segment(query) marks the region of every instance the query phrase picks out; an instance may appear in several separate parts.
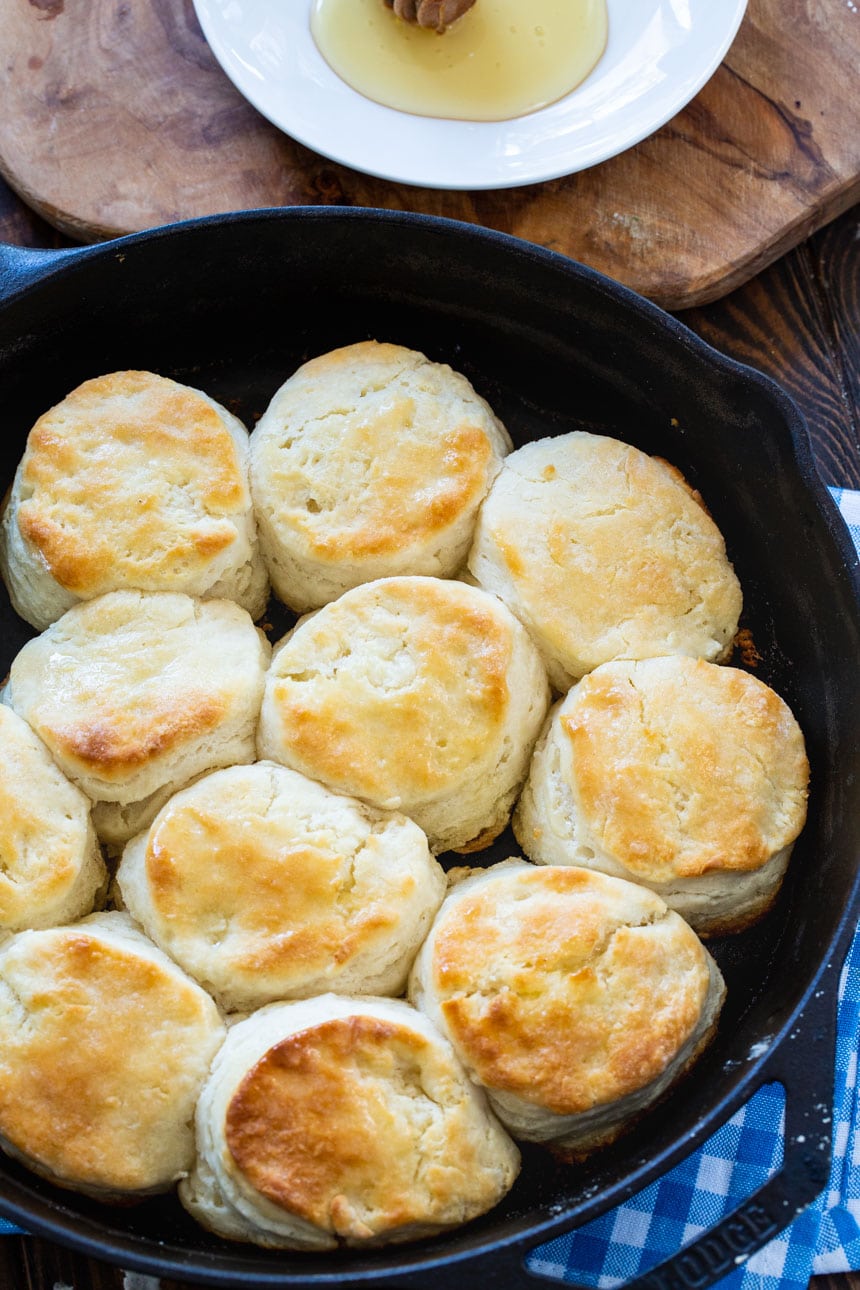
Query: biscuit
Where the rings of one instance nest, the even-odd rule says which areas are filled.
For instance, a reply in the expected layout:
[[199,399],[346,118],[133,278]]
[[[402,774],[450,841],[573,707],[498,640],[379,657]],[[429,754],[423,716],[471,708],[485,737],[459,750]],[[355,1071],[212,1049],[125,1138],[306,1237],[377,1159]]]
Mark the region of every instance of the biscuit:
[[[195,775],[183,783],[169,782],[144,798],[126,803],[102,800],[94,803],[92,809],[92,818],[98,837],[111,860],[117,858],[126,842],[147,829],[159,811],[177,791],[196,782],[201,776]],[[241,757],[236,760],[244,765],[249,757]]]
[[120,589],[181,592],[195,596],[234,599],[256,618],[264,612],[268,594],[267,576],[257,544],[248,477],[248,434],[240,421],[204,393],[147,371],[120,371],[86,381],[35,422],[16,474],[0,528],[0,564],[16,612],[41,631],[75,604]]
[[485,846],[505,827],[548,706],[549,690],[539,655],[522,626],[497,598],[459,582],[423,577],[383,579],[358,587],[299,623],[275,651],[266,681],[258,738],[259,756],[276,760],[340,792],[412,817],[425,832],[434,851]]
[[98,807],[102,802],[128,806],[153,796],[149,820],[132,811],[127,823],[145,828],[161,803],[157,795],[167,787],[178,788],[205,770],[253,760],[255,732],[270,649],[244,609],[226,600],[196,600],[181,594],[120,591],[77,605],[21,649],[13,662],[3,698],[37,732],[65,774],[89,796]]
[[91,912],[108,879],[91,819],[89,800],[66,778],[50,757],[48,750],[23,719],[4,704],[0,709],[0,928],[9,931],[45,927],[71,921]]
[[741,592],[721,535],[699,498],[675,468],[615,439],[580,431],[526,445],[507,458],[482,508],[467,565],[477,584],[501,597],[528,628],[543,655],[553,687],[564,693],[575,680],[609,659],[684,654],[721,662],[731,649],[741,607]]
[[632,883],[576,868],[536,867],[521,861],[505,861],[460,882],[448,895],[416,960],[410,980],[409,997],[451,1041],[466,1069],[486,1090],[496,1114],[516,1137],[551,1143],[561,1154],[580,1155],[614,1138],[660,1096],[693,1061],[714,1031],[725,990],[719,970],[692,930],[653,893]]
[[328,994],[310,1000],[269,1005],[232,1027],[200,1097],[196,1118],[198,1156],[193,1172],[179,1187],[180,1201],[202,1225],[222,1236],[273,1247],[320,1249],[408,1240],[454,1227],[487,1211],[505,1195],[519,1170],[519,1153],[487,1108],[485,1097],[471,1083],[447,1043],[422,1015],[398,999],[344,998]]
[[0,1141],[7,1152],[51,1182],[105,1200],[124,1200],[166,1190],[191,1167],[194,1154],[193,1111],[208,1068],[224,1036],[224,1025],[212,1000],[120,913],[95,914],[71,926],[17,933],[0,947]]
[[296,773],[269,761],[214,772],[170,799],[146,833],[128,842],[116,877],[125,907],[151,937],[229,1011],[255,1008],[278,999],[299,998],[334,990],[343,994],[402,994],[408,971],[445,892],[445,874],[430,854],[424,833],[406,816],[388,814],[336,794]]
[[794,842],[805,822],[809,770],[802,733],[786,703],[759,679],[739,669],[678,657],[605,664],[584,678],[555,709],[535,752],[528,781],[515,813],[514,828],[522,849],[536,862],[593,868],[649,886],[704,936],[739,931],[765,912],[776,897]]
[[306,362],[277,392],[251,435],[251,480],[261,544],[276,595],[299,612],[321,606],[361,582],[399,574],[454,575],[463,564],[472,538],[476,512],[511,445],[507,431],[464,376],[407,348],[369,341],[341,348]]

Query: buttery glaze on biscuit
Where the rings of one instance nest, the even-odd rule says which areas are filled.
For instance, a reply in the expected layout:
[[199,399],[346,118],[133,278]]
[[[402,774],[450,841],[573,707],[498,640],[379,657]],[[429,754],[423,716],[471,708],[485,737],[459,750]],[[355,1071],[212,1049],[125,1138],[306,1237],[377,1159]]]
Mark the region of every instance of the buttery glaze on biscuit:
[[[597,824],[605,846],[641,881],[696,876],[715,868],[754,870],[797,836],[805,818],[808,770],[801,733],[788,707],[772,689],[745,672],[690,660],[624,666],[591,674],[577,703],[559,718],[570,743],[582,808]],[[622,764],[627,756],[639,763],[635,783]],[[657,690],[644,678],[658,674],[663,682]]]
[[507,432],[465,377],[413,350],[373,341],[348,346],[308,361],[279,389],[251,436],[252,486],[264,552],[277,595],[299,611],[321,606],[358,583],[398,574],[453,575],[463,563],[471,538],[477,509],[511,444]]
[[[88,381],[35,423],[22,466],[22,499],[17,518],[23,536],[35,546],[56,578],[69,591],[89,597],[113,590],[127,560],[135,577],[169,578],[177,560],[217,555],[235,540],[235,529],[228,516],[247,507],[249,500],[235,442],[226,432],[219,412],[201,394],[150,374],[125,372]],[[105,469],[106,445],[112,441],[137,459],[138,470],[126,476]],[[136,493],[131,513],[137,530],[135,551],[127,550],[130,492]],[[179,525],[172,509],[180,499],[189,505],[189,513]],[[152,463],[170,461],[169,476],[159,479]]]
[[37,421],[29,436],[4,515],[0,559],[16,609],[38,628],[43,628],[76,602],[124,588],[232,597],[256,617],[266,606],[267,581],[257,546],[249,486],[247,432],[237,419],[201,392],[149,372],[123,371],[86,381]]
[[4,1148],[55,1183],[108,1200],[166,1190],[190,1167],[194,1155],[191,1116],[209,1064],[223,1038],[224,1028],[213,1001],[137,931],[124,914],[94,915],[72,926],[18,934],[0,948],[0,1132]]
[[[271,693],[290,752],[332,782],[370,798],[387,798],[402,779],[416,795],[434,795],[449,788],[480,758],[487,740],[497,737],[510,699],[507,672],[511,649],[509,624],[488,605],[423,579],[421,587],[399,580],[376,586],[373,593],[354,595],[298,629],[278,656]],[[468,706],[458,713],[456,737],[449,736],[453,692]],[[316,651],[319,661],[305,663]]]
[[186,739],[203,737],[214,731],[227,714],[228,705],[218,697],[214,698],[202,688],[189,688],[181,694],[162,697],[155,693],[143,695],[130,709],[127,695],[113,707],[107,699],[102,704],[98,719],[72,724],[56,723],[52,732],[58,749],[62,749],[69,762],[110,782],[122,782],[128,775],[157,757],[167,754]]
[[620,441],[581,431],[529,444],[508,456],[481,510],[467,567],[478,584],[503,598],[536,639],[554,686],[564,693],[577,678],[610,659],[682,654],[720,661],[727,655],[737,628],[742,596],[720,533],[698,497],[675,468]]
[[[253,760],[254,738],[270,646],[243,609],[230,601],[196,600],[178,593],[115,592],[77,605],[43,633],[26,644],[13,661],[4,699],[34,728],[64,772],[96,803],[131,807],[153,797],[151,816],[130,817],[140,828],[148,824],[162,802],[156,796],[166,788],[178,788],[208,769]],[[112,822],[118,835],[110,841],[123,840],[120,818]]]
[[528,758],[548,704],[548,686],[537,652],[519,623],[497,599],[465,584],[422,577],[384,579],[355,589],[300,623],[276,650],[266,682],[258,739],[259,755],[275,759],[336,790],[409,815],[427,832],[434,850],[467,846],[481,835],[488,840],[503,829],[527,768]]
[[400,1000],[343,997],[329,994],[298,1003],[272,1004],[233,1026],[202,1093],[197,1112],[198,1159],[190,1178],[180,1186],[180,1198],[196,1219],[217,1233],[279,1248],[331,1248],[339,1243],[360,1245],[412,1239],[464,1223],[497,1203],[512,1184],[519,1167],[518,1151],[488,1110],[483,1095],[471,1083],[447,1043],[422,1015]]
[[21,718],[8,707],[0,705],[0,928],[12,931],[58,924],[89,914],[108,879],[90,816],[90,802],[58,769],[44,744]]
[[[261,1195],[315,1225],[345,1239],[367,1240],[380,1231],[411,1226],[426,1218],[426,1198],[415,1188],[414,1126],[410,1117],[405,1124],[392,1112],[398,1083],[406,1086],[405,1098],[423,1094],[415,1073],[426,1065],[431,1047],[422,1036],[374,1017],[352,1016],[294,1034],[269,1049],[245,1077],[229,1102],[225,1130],[226,1145],[240,1171]],[[475,1165],[474,1144],[467,1140],[452,1159],[448,1168],[466,1178]]]
[[149,831],[127,844],[116,878],[125,906],[152,938],[229,1010],[254,1008],[277,999],[305,997],[335,989],[345,993],[399,994],[404,988],[409,967],[445,892],[445,878],[418,826],[404,816],[388,814],[336,794],[286,768],[266,761],[214,772],[173,797],[158,814]]
[[485,1088],[498,1115],[516,1136],[551,1142],[570,1150],[586,1150],[615,1136],[628,1121],[664,1091],[694,1057],[713,1029],[724,992],[717,967],[691,929],[649,890],[582,869],[537,867],[510,860],[458,883],[446,899],[413,968],[408,995],[446,1034],[474,1078]]
[[529,857],[541,863],[582,865],[629,878],[653,888],[703,934],[735,932],[763,913],[776,896],[793,844],[805,822],[809,769],[802,732],[785,702],[769,687],[745,671],[680,657],[605,664],[584,678],[555,710],[537,749],[514,822],[518,839]]

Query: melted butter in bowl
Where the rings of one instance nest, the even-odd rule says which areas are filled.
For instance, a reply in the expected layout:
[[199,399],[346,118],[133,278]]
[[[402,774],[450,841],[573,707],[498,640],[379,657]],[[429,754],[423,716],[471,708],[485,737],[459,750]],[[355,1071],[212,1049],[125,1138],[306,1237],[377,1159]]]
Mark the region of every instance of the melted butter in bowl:
[[605,49],[608,27],[607,0],[480,0],[442,35],[400,20],[379,0],[313,0],[311,30],[318,49],[337,75],[363,96],[389,107],[422,116],[481,121],[497,121],[525,115],[560,99],[580,84],[596,65]]

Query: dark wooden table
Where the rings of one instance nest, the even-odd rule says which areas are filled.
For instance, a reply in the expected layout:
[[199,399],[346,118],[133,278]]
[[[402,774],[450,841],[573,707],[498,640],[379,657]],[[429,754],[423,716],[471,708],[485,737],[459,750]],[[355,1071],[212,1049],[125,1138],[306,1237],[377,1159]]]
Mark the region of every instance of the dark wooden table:
[[[791,393],[807,417],[819,471],[825,483],[860,488],[860,207],[855,207],[725,300],[680,315],[685,322],[714,346],[776,378]],[[155,1290],[159,1282],[125,1277],[121,1271],[32,1237],[1,1237],[0,1242],[0,1290],[91,1290]],[[0,240],[35,247],[68,245],[67,241],[32,214],[0,180]],[[860,1274],[813,1278],[811,1290],[860,1290]],[[178,1282],[161,1281],[159,1290],[186,1290]]]

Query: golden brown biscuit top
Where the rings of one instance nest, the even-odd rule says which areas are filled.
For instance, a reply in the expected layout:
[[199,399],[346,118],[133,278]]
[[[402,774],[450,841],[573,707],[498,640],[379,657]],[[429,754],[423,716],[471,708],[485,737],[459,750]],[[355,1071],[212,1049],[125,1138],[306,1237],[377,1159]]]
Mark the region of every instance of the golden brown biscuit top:
[[254,441],[254,479],[264,508],[273,508],[273,521],[299,538],[303,549],[316,559],[337,561],[377,557],[440,535],[462,514],[477,505],[487,490],[494,447],[490,436],[504,435],[487,406],[462,376],[403,347],[369,341],[339,349],[309,361],[280,389]]
[[[129,947],[108,943],[83,925],[24,935],[5,947],[0,966],[0,1134],[59,1177],[110,1189],[144,1189],[166,1182],[160,1172],[169,1149],[162,1144],[186,1119],[220,1034],[217,1011],[209,998],[186,978]],[[178,1105],[180,1125],[172,1123]]]
[[[673,467],[615,439],[579,432],[528,445],[508,457],[482,512],[482,522],[512,583],[526,620],[535,623],[547,645],[563,659],[577,657],[577,676],[609,658],[683,652],[717,657],[721,647],[730,643],[741,607],[740,588],[726,556],[724,540],[699,498]],[[718,637],[710,655],[712,634]]]
[[199,392],[149,372],[123,371],[86,381],[40,418],[31,431],[22,464],[22,495],[16,519],[25,541],[38,552],[58,584],[86,599],[120,586],[170,590],[189,566],[207,565],[236,540],[236,522],[250,507],[250,496],[237,446],[217,409]]
[[247,614],[229,601],[198,601],[181,594],[120,591],[79,604],[21,650],[11,668],[10,702],[28,721],[70,774],[93,774],[106,783],[122,784],[141,768],[200,739],[249,707],[265,664],[257,632]]
[[473,1198],[480,1184],[480,1151],[484,1135],[470,1131],[468,1090],[451,1057],[414,1029],[379,1018],[360,1014],[326,1021],[278,1041],[247,1073],[232,1096],[226,1112],[225,1137],[229,1153],[244,1178],[269,1201],[337,1236],[359,1239],[413,1223],[431,1222],[446,1213],[464,1194]]
[[144,861],[154,913],[170,942],[208,942],[237,974],[294,975],[299,981],[334,964],[340,967],[397,926],[400,908],[416,889],[415,872],[386,862],[392,843],[371,820],[362,820],[357,806],[338,799],[324,803],[324,790],[308,785],[313,796],[299,803],[291,771],[265,764],[215,774],[170,800],[150,830]]
[[77,874],[86,855],[89,802],[60,772],[27,724],[9,708],[0,704],[0,903],[0,925],[8,925],[29,912],[39,912],[43,902],[67,889]]
[[660,882],[717,871],[751,871],[760,867],[797,837],[805,820],[809,769],[801,731],[787,705],[773,690],[745,671],[681,657],[604,665],[582,680],[562,707],[559,720],[570,746],[569,786],[589,826],[607,852],[639,879]]
[[51,732],[53,744],[78,768],[95,771],[105,781],[122,781],[129,773],[166,754],[189,738],[203,735],[217,727],[225,715],[227,705],[199,689],[189,689],[183,695],[144,693],[130,710],[120,696],[115,704],[107,700],[101,703],[98,717],[67,725],[57,723]]
[[463,584],[430,578],[389,578],[357,587],[301,624],[274,657],[267,686],[267,699],[291,765],[341,791],[382,802],[428,800],[498,754],[493,742],[504,724],[509,699],[507,675],[513,649],[513,627],[504,608],[487,595]]
[[432,934],[432,982],[453,1044],[481,1082],[562,1115],[577,1114],[636,1092],[661,1074],[696,1029],[708,991],[709,971],[706,954],[692,930],[647,889],[576,868],[516,865],[468,888],[457,890],[442,909]]

